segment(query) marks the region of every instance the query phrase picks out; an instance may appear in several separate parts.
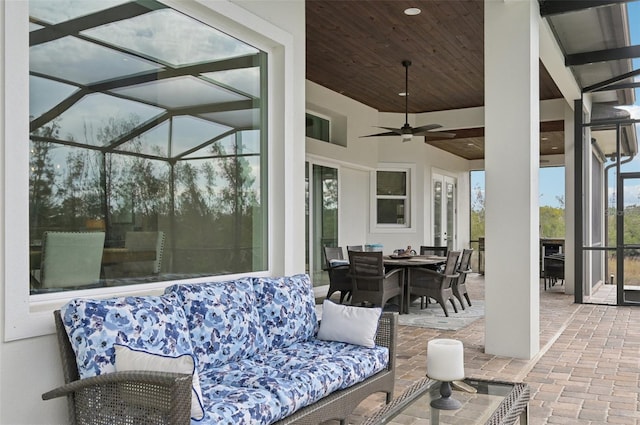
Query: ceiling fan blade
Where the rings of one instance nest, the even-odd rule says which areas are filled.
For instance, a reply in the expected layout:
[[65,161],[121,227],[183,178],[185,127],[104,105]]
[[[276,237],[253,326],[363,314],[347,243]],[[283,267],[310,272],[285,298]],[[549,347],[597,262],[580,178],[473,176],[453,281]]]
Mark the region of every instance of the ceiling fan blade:
[[359,137],[369,137],[386,136],[397,136],[401,135],[401,133],[395,132],[383,132],[385,133],[380,133],[362,136]]
[[402,133],[402,129],[400,128],[396,128],[380,126],[377,126],[377,128],[385,129],[395,133],[396,134],[401,135]]
[[416,135],[421,132],[437,129],[442,127],[442,125],[433,123],[435,124],[430,124],[413,128],[413,129],[412,133]]
[[455,133],[441,132],[425,132],[422,134],[418,134],[421,136],[426,136],[424,137],[432,140],[445,139],[455,138]]

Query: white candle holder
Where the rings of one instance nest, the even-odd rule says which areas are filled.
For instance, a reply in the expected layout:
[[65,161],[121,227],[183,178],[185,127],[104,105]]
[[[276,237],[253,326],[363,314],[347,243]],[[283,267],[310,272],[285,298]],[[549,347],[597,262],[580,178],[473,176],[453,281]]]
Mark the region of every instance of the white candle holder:
[[433,339],[428,342],[427,349],[427,375],[429,378],[441,381],[440,392],[441,397],[430,402],[431,407],[444,410],[454,410],[461,407],[461,403],[457,400],[451,398],[452,392],[450,382],[456,380],[461,380],[465,378],[464,367],[464,351],[462,341],[451,339]]

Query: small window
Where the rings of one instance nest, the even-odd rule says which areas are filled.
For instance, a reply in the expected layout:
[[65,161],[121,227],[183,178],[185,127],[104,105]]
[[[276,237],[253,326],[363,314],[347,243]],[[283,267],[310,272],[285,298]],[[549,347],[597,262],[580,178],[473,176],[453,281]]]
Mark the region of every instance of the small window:
[[390,226],[409,227],[409,181],[410,175],[409,170],[378,170],[376,173],[376,223],[380,226]]
[[310,113],[306,113],[306,136],[312,138],[319,140],[331,143],[330,138],[330,120]]

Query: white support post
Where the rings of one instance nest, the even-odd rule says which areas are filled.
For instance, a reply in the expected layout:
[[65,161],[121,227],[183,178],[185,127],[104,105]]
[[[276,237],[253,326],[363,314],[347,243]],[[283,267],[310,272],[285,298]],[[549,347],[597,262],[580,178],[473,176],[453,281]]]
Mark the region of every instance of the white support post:
[[485,351],[490,354],[527,359],[534,357],[539,350],[539,237],[538,177],[539,167],[539,13],[536,1],[517,1],[505,2],[485,0],[484,32],[485,36],[485,120],[486,237],[485,284]]

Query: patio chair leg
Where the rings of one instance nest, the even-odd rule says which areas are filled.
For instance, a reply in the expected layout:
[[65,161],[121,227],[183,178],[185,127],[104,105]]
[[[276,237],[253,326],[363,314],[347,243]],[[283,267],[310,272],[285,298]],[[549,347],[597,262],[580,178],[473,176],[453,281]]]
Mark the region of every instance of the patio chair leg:
[[444,312],[446,317],[449,317],[449,314],[445,303],[440,301],[441,300],[437,300],[438,303],[442,308]]
[[455,304],[453,299],[449,299],[449,300],[452,305],[455,312],[456,313],[458,313],[458,310]]
[[465,293],[464,296],[467,301],[468,305],[470,306],[472,305],[468,293]]

